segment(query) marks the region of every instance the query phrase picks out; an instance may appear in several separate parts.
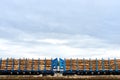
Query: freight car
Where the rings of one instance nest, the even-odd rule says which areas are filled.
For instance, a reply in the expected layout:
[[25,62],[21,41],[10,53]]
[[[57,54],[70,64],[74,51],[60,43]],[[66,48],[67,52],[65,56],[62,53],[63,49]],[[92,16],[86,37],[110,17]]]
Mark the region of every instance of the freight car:
[[49,75],[54,76],[54,74],[58,73],[64,75],[62,76],[71,75],[112,75],[110,74],[115,75],[120,75],[120,69],[119,71],[120,65],[120,60],[115,58],[116,59],[112,60],[111,61],[109,57],[108,60],[101,59],[101,60],[96,59],[94,60],[89,59],[89,60],[82,58],[84,59],[61,59],[63,58],[48,59],[44,58],[46,59],[17,59],[12,58],[2,59],[1,57],[0,62],[0,75],[42,75],[44,76]]
[[119,71],[120,64],[119,60],[116,60],[116,57],[114,60],[110,60],[108,57],[108,60],[103,60],[105,59],[99,60],[95,59],[97,60],[90,60],[92,59],[87,60],[83,59],[82,60],[76,59],[77,60],[68,59],[70,60],[63,59],[65,60],[59,59],[60,61],[60,69],[64,69],[62,71],[63,76],[68,75],[75,75],[73,74],[80,75],[120,75],[120,69]]
[[48,75],[49,75],[53,76],[55,72],[56,71],[53,71],[57,69],[57,65],[58,61],[57,58],[53,60],[54,59],[48,60],[46,60],[46,58],[43,60],[39,60],[41,59],[36,60],[32,59],[33,60],[29,59],[10,59],[8,58],[5,60],[6,59],[2,60],[2,57],[0,60],[0,75],[38,75],[42,74],[43,76]]

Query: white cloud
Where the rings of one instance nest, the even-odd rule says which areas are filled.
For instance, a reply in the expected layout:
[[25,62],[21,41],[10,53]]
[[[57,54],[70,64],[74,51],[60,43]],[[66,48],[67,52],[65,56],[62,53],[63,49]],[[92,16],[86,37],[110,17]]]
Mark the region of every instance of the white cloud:
[[[63,39],[65,40],[57,39],[51,39],[53,38],[48,39],[44,38],[46,39],[39,39],[35,38],[30,40],[34,40],[32,41],[36,42],[39,44],[34,44],[34,46],[27,46],[32,43],[27,43],[28,45],[21,44],[21,41],[20,43],[18,42],[14,42],[4,39],[0,39],[0,51],[2,51],[1,55],[1,56],[6,57],[12,57],[19,58],[23,57],[30,58],[53,58],[57,57],[60,58],[58,57],[65,58],[93,58],[91,59],[99,58],[103,58],[107,59],[108,57],[112,58],[116,57],[119,58],[120,54],[119,55],[120,51],[120,48],[113,48],[106,46],[108,47],[101,47],[103,48],[95,47],[92,48],[88,47],[84,48],[80,47],[73,47],[71,46],[75,44],[70,44],[71,40],[72,41],[76,43],[78,45],[87,46],[96,45],[98,44],[96,43],[102,44],[104,43],[97,39],[90,39],[90,37],[89,37],[87,42],[87,37],[83,38],[84,37],[80,38],[76,38],[74,37],[75,38],[74,40],[69,38],[70,39]],[[46,45],[42,44],[42,45],[40,44],[45,42],[46,43],[51,43],[49,44],[44,44]],[[93,44],[89,44],[91,41],[94,42]],[[66,45],[66,43],[67,43],[71,45]],[[2,54],[6,54],[5,56],[3,55]],[[111,44],[107,44],[105,45],[109,45]],[[94,44],[95,42],[96,44]]]
[[44,42],[52,44],[63,44],[67,43],[67,40],[63,40],[55,39],[43,39],[39,40],[36,41],[40,42]]

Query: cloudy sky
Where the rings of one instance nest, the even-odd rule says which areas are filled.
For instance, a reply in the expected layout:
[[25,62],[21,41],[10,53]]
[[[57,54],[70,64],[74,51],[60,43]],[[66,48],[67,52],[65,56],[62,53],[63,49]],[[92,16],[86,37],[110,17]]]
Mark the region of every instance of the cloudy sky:
[[57,57],[66,58],[77,58],[75,57],[82,58],[109,58],[107,57],[114,58],[114,57],[119,58],[120,56],[120,0],[1,0],[0,3],[0,57],[6,58],[7,57],[12,57],[17,58],[21,57],[34,58],[38,58],[38,57],[42,58],[46,57],[47,58],[53,58]]

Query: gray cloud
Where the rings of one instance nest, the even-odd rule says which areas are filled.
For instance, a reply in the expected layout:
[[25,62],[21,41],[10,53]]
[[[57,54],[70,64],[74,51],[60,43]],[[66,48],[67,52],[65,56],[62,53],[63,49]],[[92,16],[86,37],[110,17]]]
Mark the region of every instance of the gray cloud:
[[[1,1],[0,18],[0,26],[9,27],[9,28],[13,27],[21,30],[27,33],[32,34],[39,35],[39,33],[57,33],[72,34],[76,35],[77,34],[84,35],[88,35],[104,39],[108,40],[108,42],[117,43],[115,42],[119,43],[119,37],[118,39],[120,33],[119,30],[119,23],[120,19],[118,7],[120,7],[118,3],[120,2],[118,1],[104,1],[104,4],[103,1],[78,1],[80,0],[72,1],[73,0],[69,1],[38,1],[40,0],[32,1],[16,1],[14,0],[10,1],[6,0],[8,1]],[[7,35],[8,34],[12,36],[13,35],[8,33],[4,33],[3,31],[3,34]],[[1,35],[2,33],[2,31],[1,30]]]

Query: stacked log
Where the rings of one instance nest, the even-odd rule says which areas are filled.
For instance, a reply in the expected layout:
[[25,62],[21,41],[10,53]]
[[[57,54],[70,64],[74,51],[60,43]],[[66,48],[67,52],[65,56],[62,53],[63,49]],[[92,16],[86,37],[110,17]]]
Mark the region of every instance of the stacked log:
[[[102,63],[102,61],[103,60],[97,60],[97,63],[96,60],[90,60],[92,61],[88,60],[83,61],[83,59],[79,59],[77,62],[77,60],[73,60],[71,61],[70,59],[66,59],[66,70],[70,70],[72,66],[72,70],[77,70],[77,66],[79,70],[85,70],[83,69],[87,70],[91,70],[89,69],[96,70],[97,68],[97,64],[98,66],[98,70],[102,70],[102,64],[104,65],[104,70],[111,70],[109,69],[114,70],[115,70],[117,65],[118,69],[120,68],[120,60],[116,60],[116,64],[115,65],[114,60],[110,60],[110,66],[109,64],[109,60],[104,60],[103,62],[105,63]],[[72,64],[69,63],[72,62]],[[78,64],[77,65],[77,63],[78,63]],[[71,66],[70,67],[70,65],[71,65]]]
[[[8,65],[6,65],[7,61],[6,59],[2,60],[2,64],[1,64],[1,67],[0,70],[6,70],[7,69],[7,70],[12,70],[14,68],[14,70],[18,70],[20,65],[20,70],[25,70],[26,69],[26,70],[32,70],[32,67],[33,67],[33,70],[38,70],[38,67],[40,68],[40,70],[44,70],[45,64],[46,64],[46,70],[50,70],[51,69],[51,60],[46,60],[46,63],[45,60],[40,60],[40,62],[38,60],[32,60],[32,59],[21,59],[19,63],[19,59],[14,59],[14,60],[13,59],[8,59]],[[38,66],[38,64],[41,64]],[[15,64],[13,65],[13,64]],[[40,66],[40,67],[39,66]]]
[[[39,60],[41,61],[34,59],[36,60],[28,59],[19,59],[21,60],[17,59],[14,59],[14,61],[12,58],[8,59],[8,64],[6,67],[7,59],[3,59],[2,62],[0,69],[1,70],[6,70],[4,69],[11,70],[13,69],[13,66],[15,71],[16,70],[18,70],[20,65],[20,70],[24,70],[24,69],[28,70],[32,70],[32,66],[33,68],[33,70],[38,70],[40,67],[40,70],[45,70],[43,69],[50,70],[51,70],[51,61],[50,59],[46,59],[46,61],[44,60]],[[69,69],[75,70],[79,69],[80,70],[84,70],[84,68],[87,70],[93,69],[91,70],[96,70],[96,60],[84,60],[83,62],[83,59],[77,59],[79,60],[75,59],[70,60],[72,59],[66,59],[66,70],[71,70]],[[116,68],[120,69],[120,59],[117,59],[116,61],[116,65],[114,61],[115,60],[110,60],[110,65],[108,64],[109,62],[108,60],[104,60],[104,69],[107,70],[112,69],[110,70],[115,70]],[[97,60],[98,66],[98,70],[102,70],[102,60]],[[11,64],[14,64],[14,66],[13,65]],[[39,66],[37,65],[40,64]],[[46,68],[45,66],[46,63]]]

